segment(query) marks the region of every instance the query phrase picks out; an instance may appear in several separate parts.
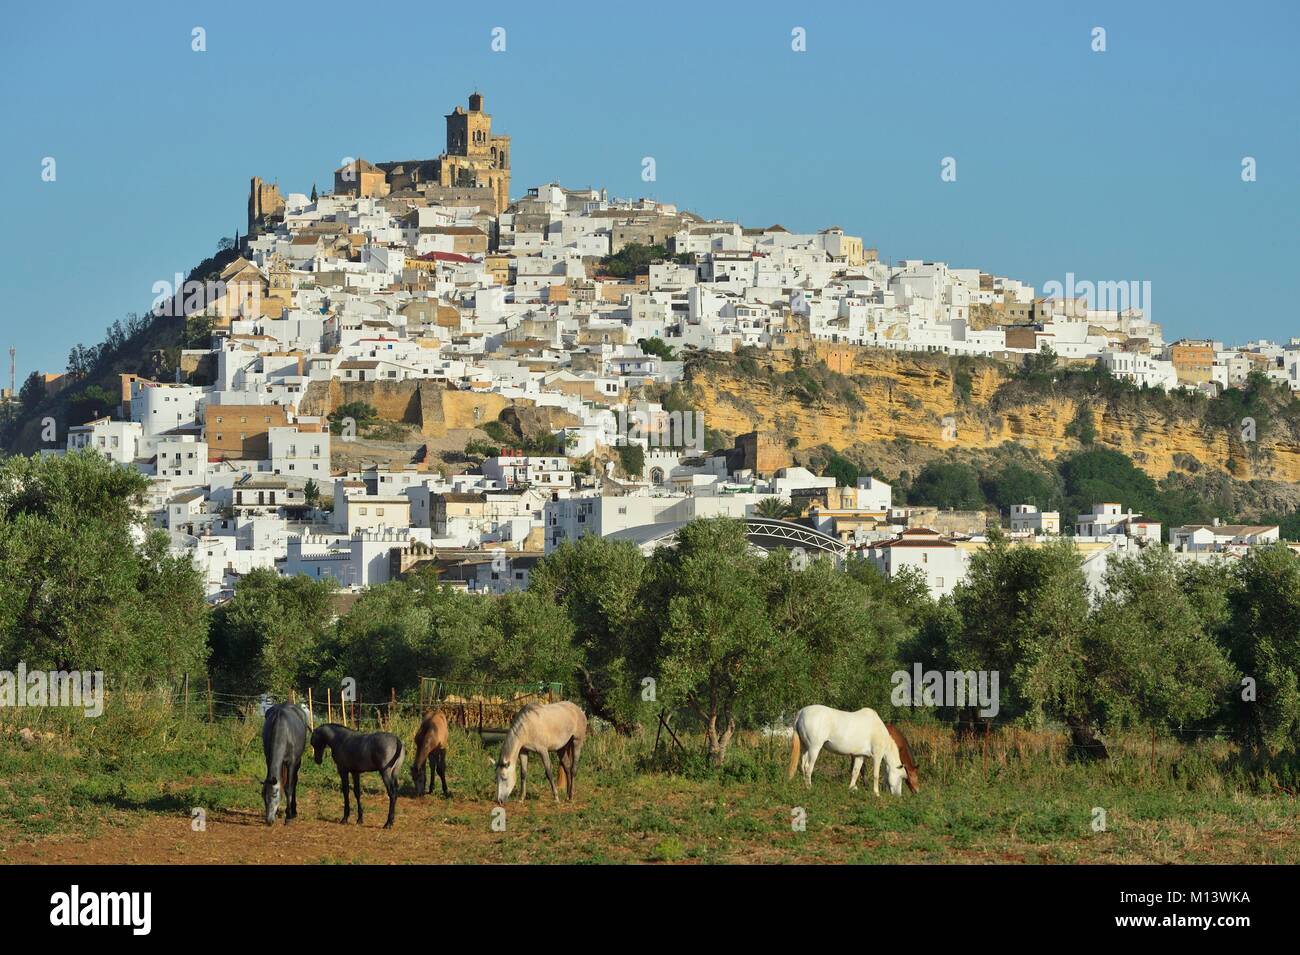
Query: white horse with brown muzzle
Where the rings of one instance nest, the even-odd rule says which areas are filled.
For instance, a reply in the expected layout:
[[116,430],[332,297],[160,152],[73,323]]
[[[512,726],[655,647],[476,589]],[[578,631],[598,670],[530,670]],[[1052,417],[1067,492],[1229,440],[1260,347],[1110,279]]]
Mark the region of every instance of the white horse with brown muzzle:
[[853,757],[849,789],[855,789],[866,758],[873,759],[873,793],[879,796],[880,763],[885,762],[889,789],[893,795],[901,795],[904,781],[914,793],[919,791],[919,776],[906,742],[896,727],[886,725],[874,710],[865,708],[853,712],[843,711],[820,705],[811,705],[799,710],[794,723],[788,777],[792,779],[798,769],[802,769],[805,785],[811,786],[814,767],[822,749]]
[[560,783],[565,786],[568,798],[572,801],[577,765],[587,730],[587,719],[581,709],[569,701],[545,704],[533,703],[520,710],[513,719],[496,764],[497,803],[504,804],[515,787],[517,769],[522,782],[520,799],[526,798],[527,750],[540,756],[555,799],[559,801],[559,792],[551,771],[550,752],[558,753]]

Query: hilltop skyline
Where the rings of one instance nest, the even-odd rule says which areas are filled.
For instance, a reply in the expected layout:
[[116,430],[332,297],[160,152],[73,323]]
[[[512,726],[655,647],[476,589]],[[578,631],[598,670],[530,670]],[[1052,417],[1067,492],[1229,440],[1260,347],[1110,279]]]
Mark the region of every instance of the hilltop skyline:
[[[479,87],[515,140],[513,194],[548,181],[658,199],[707,216],[806,231],[838,224],[878,248],[883,259],[924,258],[1016,277],[1039,288],[1052,281],[1150,281],[1167,336],[1286,340],[1296,330],[1284,282],[1295,251],[1296,183],[1282,174],[1300,139],[1294,123],[1283,123],[1300,74],[1285,48],[1292,31],[1278,29],[1261,38],[1202,3],[1174,22],[1117,5],[1081,13],[1016,3],[992,12],[944,8],[945,29],[928,32],[932,18],[900,9],[792,12],[774,5],[748,5],[744,22],[723,12],[668,4],[647,13],[593,7],[558,18],[507,11],[413,27],[410,56],[393,51],[390,26],[363,23],[348,32],[354,63],[365,63],[369,83],[349,84],[329,56],[339,39],[281,11],[267,11],[255,25],[231,14],[202,15],[160,7],[128,18],[90,7],[58,24],[18,10],[5,52],[11,78],[45,76],[0,107],[11,142],[2,159],[18,230],[6,230],[0,249],[16,267],[3,346],[17,345],[20,382],[30,370],[62,371],[72,344],[97,342],[111,321],[148,308],[154,283],[187,271],[242,225],[248,176],[262,174],[289,191],[327,190],[331,171],[348,155],[381,160],[438,154],[444,105]],[[958,181],[943,183],[939,165],[947,155],[957,159]],[[1278,3],[1264,16],[1295,25],[1296,11]],[[1258,182],[1241,182],[1243,156],[1258,160]],[[1107,29],[1107,51],[1090,50],[1090,30]],[[57,160],[57,181],[41,181],[42,160]],[[1230,290],[1211,292],[1207,274],[1225,274]],[[656,181],[640,178],[646,155],[656,159]],[[205,29],[205,52],[191,50],[194,26]],[[795,27],[806,30],[806,52],[791,50]],[[497,26],[506,30],[503,52],[491,50]],[[311,57],[285,55],[320,42]],[[690,30],[674,29],[674,18],[689,17]],[[593,23],[586,36],[565,27]]]

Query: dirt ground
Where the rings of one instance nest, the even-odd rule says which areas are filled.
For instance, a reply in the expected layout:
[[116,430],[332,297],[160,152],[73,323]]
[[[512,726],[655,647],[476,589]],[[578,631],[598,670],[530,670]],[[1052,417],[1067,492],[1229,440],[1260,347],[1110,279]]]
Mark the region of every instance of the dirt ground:
[[[383,830],[387,799],[380,793],[365,794],[365,823],[340,824],[341,801],[336,793],[325,799],[322,793],[300,793],[298,818],[286,827],[282,813],[274,826],[266,826],[259,812],[238,810],[209,813],[204,831],[194,831],[188,818],[152,814],[101,826],[94,837],[46,837],[0,849],[0,861],[13,864],[307,864],[340,862],[382,864],[547,861],[545,854],[531,856],[509,829],[532,830],[541,827],[544,834],[551,820],[581,809],[581,800],[572,805],[532,800],[507,807],[506,832],[491,831],[491,804],[485,801],[445,800],[441,796],[399,797],[394,829]],[[581,861],[570,846],[564,861]]]

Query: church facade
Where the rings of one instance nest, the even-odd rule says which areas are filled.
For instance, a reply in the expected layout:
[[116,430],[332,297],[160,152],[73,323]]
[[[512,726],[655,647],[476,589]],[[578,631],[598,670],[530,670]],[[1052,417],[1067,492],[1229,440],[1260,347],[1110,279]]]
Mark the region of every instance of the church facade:
[[[333,193],[378,198],[403,193],[422,195],[429,200],[452,205],[476,204],[496,215],[505,211],[510,202],[511,137],[492,132],[492,116],[484,110],[484,97],[476,91],[468,97],[468,108],[459,105],[445,117],[446,148],[436,159],[372,163],[362,158],[351,160],[334,172]],[[251,181],[248,208],[249,234],[256,235],[262,225],[283,220],[285,203],[277,185],[255,178]]]

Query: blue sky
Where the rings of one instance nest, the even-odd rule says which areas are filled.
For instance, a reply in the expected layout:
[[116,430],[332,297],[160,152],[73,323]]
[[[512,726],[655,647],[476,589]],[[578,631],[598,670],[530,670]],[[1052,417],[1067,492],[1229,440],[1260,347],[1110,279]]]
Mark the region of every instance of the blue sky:
[[[436,156],[444,146],[443,115],[478,87],[499,130],[513,136],[513,194],[547,180],[669,200],[704,215],[804,230],[839,224],[891,258],[937,259],[1032,281],[1151,281],[1153,313],[1170,338],[1200,334],[1232,340],[1300,335],[1293,285],[1299,241],[1300,4],[1012,2],[890,3],[499,3],[490,5],[200,4],[26,4],[8,9],[0,42],[0,173],[8,186],[0,245],[6,272],[0,347],[18,346],[20,373],[63,370],[71,344],[97,342],[112,320],[149,307],[153,283],[188,270],[243,224],[249,177],[277,180],[286,192],[329,186],[331,170],[353,154],[376,161]],[[1245,155],[1257,159],[1258,181],[1240,180]],[[656,158],[657,181],[640,180],[643,156]],[[957,159],[957,182],[941,182],[940,163]],[[207,52],[191,51],[191,29],[205,28]],[[491,30],[506,28],[506,52],[491,51]],[[793,28],[806,29],[807,52],[791,51]],[[42,159],[57,160],[57,181],[41,181]],[[1091,31],[1106,29],[1106,53],[1091,51]]]

